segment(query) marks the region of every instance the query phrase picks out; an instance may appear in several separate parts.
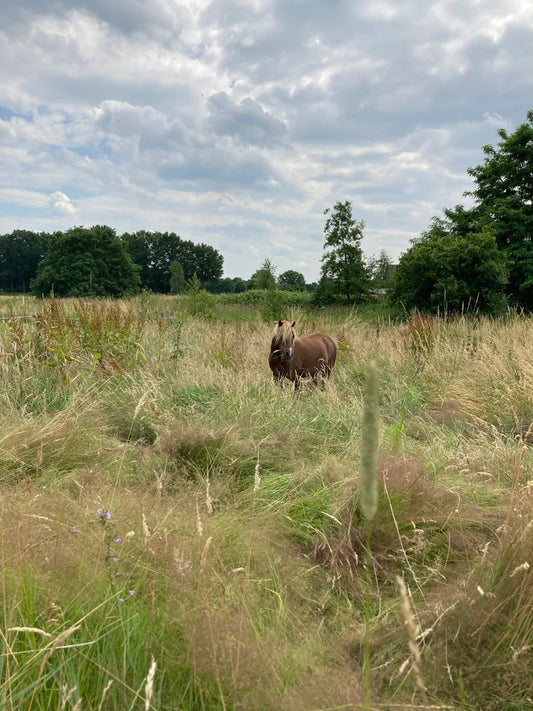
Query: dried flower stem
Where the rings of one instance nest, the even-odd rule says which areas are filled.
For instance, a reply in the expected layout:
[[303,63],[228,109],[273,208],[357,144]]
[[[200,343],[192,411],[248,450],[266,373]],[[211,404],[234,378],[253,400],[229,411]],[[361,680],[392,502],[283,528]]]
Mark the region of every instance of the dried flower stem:
[[145,552],[149,552],[151,539],[151,534],[147,525],[146,517],[144,513],[142,513],[142,524],[144,540],[144,548]]
[[35,633],[47,638],[51,638],[54,636],[38,628],[32,627],[11,627],[6,630],[9,632],[18,632]]
[[260,469],[259,456],[258,454],[255,467],[254,478],[254,493],[257,493],[259,491],[260,481],[261,483]]
[[210,480],[209,475],[207,475],[206,484],[206,507],[209,514],[213,514],[213,503],[212,498],[210,492]]
[[202,537],[203,533],[203,526],[200,514],[199,503],[197,499],[196,504],[196,525],[197,531],[199,536]]
[[399,586],[401,597],[401,610],[405,620],[408,631],[409,643],[409,648],[412,660],[412,667],[414,674],[417,688],[421,691],[424,697],[427,690],[422,678],[421,669],[421,660],[420,651],[417,640],[418,628],[410,604],[408,591],[403,578],[397,575],[397,581]]
[[207,553],[211,544],[212,540],[212,537],[209,537],[206,541],[201,556],[200,565],[200,569],[202,573],[203,571],[206,563]]
[[145,711],[149,711],[151,703],[153,692],[153,688],[156,668],[157,664],[154,658],[152,656],[152,661],[146,678],[145,691]]
[[101,699],[98,707],[98,711],[101,711],[103,706],[104,701],[109,690],[114,680],[110,679],[109,679],[106,685],[103,690]]

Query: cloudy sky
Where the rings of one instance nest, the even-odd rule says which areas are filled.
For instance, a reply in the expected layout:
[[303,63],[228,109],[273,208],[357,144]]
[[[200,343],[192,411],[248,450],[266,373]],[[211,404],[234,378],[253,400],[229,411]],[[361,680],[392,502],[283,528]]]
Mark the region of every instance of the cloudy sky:
[[0,234],[19,228],[49,231],[79,225],[108,224],[120,233],[142,229],[173,231],[186,239],[213,245],[224,255],[225,275],[248,278],[268,256],[281,272],[296,268],[310,281],[318,278],[323,247],[324,210],[338,201],[351,200],[354,217],[365,222],[363,249],[367,257],[385,249],[394,261],[443,208],[455,206],[472,184],[466,169],[483,161],[482,145],[498,142],[497,128],[513,129],[533,106],[533,3],[521,0],[217,0],[0,0]]

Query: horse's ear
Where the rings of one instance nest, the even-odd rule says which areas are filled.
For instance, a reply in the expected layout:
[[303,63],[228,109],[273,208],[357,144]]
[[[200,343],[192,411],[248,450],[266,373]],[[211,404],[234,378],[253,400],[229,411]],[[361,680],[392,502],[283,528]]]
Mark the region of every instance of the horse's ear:
[[278,326],[281,327],[283,323],[283,321],[281,320],[278,321]]
[[296,321],[294,321],[293,323],[292,321],[291,327],[294,328]]

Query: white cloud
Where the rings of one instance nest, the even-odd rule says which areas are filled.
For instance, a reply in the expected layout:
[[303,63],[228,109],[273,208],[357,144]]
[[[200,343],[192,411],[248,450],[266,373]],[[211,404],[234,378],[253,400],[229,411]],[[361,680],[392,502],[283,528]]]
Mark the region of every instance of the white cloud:
[[259,103],[250,97],[246,97],[238,104],[231,101],[225,92],[220,92],[209,97],[207,104],[210,114],[207,124],[216,134],[230,136],[243,145],[255,145],[261,147],[278,147],[285,137],[287,130],[285,123],[263,109]]
[[525,119],[533,89],[533,5],[522,0],[470,4],[453,0],[362,1],[284,0],[192,0],[188,1],[94,0],[20,0],[5,7],[0,35],[0,190],[2,232],[20,227],[53,230],[76,224],[108,223],[119,231],[147,228],[174,231],[189,239],[211,243],[223,253],[227,274],[249,276],[267,256],[281,272],[299,265],[309,280],[318,277],[323,243],[324,210],[338,200],[352,200],[355,218],[365,220],[364,252],[376,253],[384,247],[394,259],[443,207],[456,205],[472,182],[465,169],[482,161],[482,145],[498,142],[497,128],[511,129]]
[[46,195],[35,191],[19,189],[4,189],[0,189],[0,202],[8,203],[28,208],[38,208],[43,207],[48,204],[48,199]]
[[73,215],[76,213],[76,209],[67,195],[60,191],[56,191],[50,195],[48,203],[52,210],[60,215]]

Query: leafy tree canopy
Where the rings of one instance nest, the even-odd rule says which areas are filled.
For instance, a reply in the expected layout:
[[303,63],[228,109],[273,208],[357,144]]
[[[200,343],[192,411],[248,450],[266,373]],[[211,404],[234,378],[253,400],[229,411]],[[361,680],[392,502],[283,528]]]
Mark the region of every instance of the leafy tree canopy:
[[278,286],[281,290],[290,291],[304,291],[306,287],[304,275],[294,270],[287,270],[278,277]]
[[45,233],[37,233],[26,230],[14,230],[11,234],[0,235],[0,290],[7,292],[24,292],[29,290],[31,280],[36,276],[39,263],[43,258],[47,250],[49,235]]
[[[427,298],[428,285],[447,279],[447,302],[468,301],[474,293],[479,294],[479,305],[489,311],[500,301],[504,262],[507,272],[505,292],[511,304],[533,311],[533,110],[529,110],[526,122],[518,126],[512,134],[502,129],[497,132],[501,140],[496,146],[488,145],[483,147],[484,159],[482,163],[467,170],[475,182],[475,188],[466,194],[474,199],[473,207],[467,209],[462,205],[445,209],[443,218],[434,218],[430,228],[401,259],[401,267],[395,286],[395,296],[409,303],[409,294],[418,293],[422,301],[415,306],[426,309],[430,301],[433,305],[440,300],[444,289],[433,290],[432,300]],[[441,261],[450,259],[443,268],[446,276],[420,268],[417,278],[421,280],[418,286],[409,281],[407,263],[413,271],[414,263],[425,249],[429,249],[428,239],[431,235],[431,240],[440,240],[444,252]],[[460,260],[456,260],[456,271],[451,272],[452,256],[450,244],[461,244],[466,251],[470,240],[474,243],[466,253],[471,259],[474,252],[479,263],[484,263],[489,275],[494,278],[492,292],[490,296],[490,278],[483,284],[478,280],[479,273],[474,273],[473,278],[461,268]],[[488,255],[480,255],[480,243],[488,248]],[[495,256],[493,242],[487,242],[490,234],[498,251]]]
[[533,109],[527,113],[527,121],[517,127],[513,134],[508,134],[503,128],[498,131],[501,140],[495,148],[491,144],[483,147],[485,158],[482,164],[467,170],[476,183],[476,188],[468,194],[475,198],[476,205],[473,211],[474,219],[480,219],[493,227],[498,248],[506,255],[509,272],[508,292],[513,303],[533,310]]
[[233,284],[233,289],[234,293],[242,293],[246,291],[246,281],[243,279],[239,277],[235,277],[231,280]]
[[381,250],[379,256],[367,258],[367,271],[371,287],[375,289],[384,289],[388,284],[392,275],[392,261],[391,259],[385,250]]
[[364,222],[353,219],[351,201],[336,203],[332,209],[326,209],[323,214],[328,215],[324,229],[325,241],[324,248],[326,252],[322,258],[321,279],[315,291],[315,302],[320,303],[325,303],[337,300],[352,302],[363,294],[368,289],[368,278],[360,245],[363,234]]
[[183,240],[175,233],[150,232],[142,230],[134,233],[125,233],[121,238],[126,245],[128,251],[134,262],[141,267],[141,283],[143,287],[158,293],[168,293],[170,288],[170,264],[176,260],[181,264],[186,282],[192,280],[195,274],[201,282],[217,281],[223,274],[223,257],[215,248],[205,244],[196,244],[191,241]]
[[480,232],[470,232],[464,236],[451,233],[444,229],[442,220],[435,219],[430,229],[414,240],[411,248],[403,254],[391,280],[390,298],[392,302],[401,304],[408,310],[415,308],[425,311],[461,311],[465,309],[478,309],[483,312],[495,313],[505,305],[504,290],[506,282],[505,259],[498,249],[494,235],[489,227]]
[[50,236],[48,250],[45,257],[40,263],[37,274],[31,285],[33,293],[38,296],[47,295],[51,292],[60,297],[85,296],[118,297],[136,293],[139,289],[139,275],[138,270],[125,250],[114,229],[106,226],[95,226],[91,228],[76,227],[64,232],[57,232]]
[[238,293],[246,291],[247,283],[244,279],[238,277],[232,278],[226,277],[217,280],[205,282],[203,284],[204,289],[211,293],[218,294],[227,293],[225,294],[234,293]]
[[174,259],[169,265],[170,277],[170,294],[179,294],[183,292],[185,287],[185,279],[183,269],[179,261]]
[[260,268],[252,276],[249,281],[249,288],[256,289],[276,289],[276,268],[269,258],[268,258],[263,261]]

